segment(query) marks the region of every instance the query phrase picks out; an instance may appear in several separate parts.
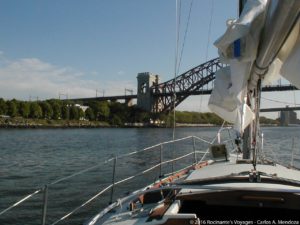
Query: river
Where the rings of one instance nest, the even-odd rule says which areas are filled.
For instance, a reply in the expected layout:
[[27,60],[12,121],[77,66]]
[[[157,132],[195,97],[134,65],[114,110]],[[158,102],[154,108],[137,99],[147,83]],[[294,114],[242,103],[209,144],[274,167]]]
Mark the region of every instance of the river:
[[[0,211],[45,185],[64,177],[95,165],[99,166],[86,173],[71,178],[54,185],[50,185],[48,191],[48,199],[47,224],[50,224],[80,205],[112,182],[112,173],[113,161],[103,163],[109,158],[145,148],[172,139],[172,130],[156,128],[103,128],[101,129],[0,129]],[[294,165],[300,167],[299,149],[300,145],[300,133],[298,127],[263,127],[265,152],[270,155],[274,151],[281,162],[287,164],[291,162],[291,150],[294,141],[294,148],[295,152]],[[0,217],[0,224],[15,224],[19,225],[32,224],[41,224],[43,195],[39,193],[25,202],[1,216]],[[135,174],[159,162],[159,147],[152,152],[145,152],[121,159],[117,159],[116,180]],[[109,195],[103,198],[97,199],[76,212],[63,222],[57,224],[80,224],[97,212],[103,207],[108,205]],[[115,196],[120,195],[151,182],[158,178],[159,170],[157,169],[145,176],[141,176],[115,189]],[[176,128],[176,139],[192,135],[200,137],[206,140],[212,140],[219,128],[203,128],[194,127],[190,128]],[[187,147],[192,145],[192,138],[179,145],[163,146],[164,160],[175,157],[182,153],[188,152]],[[189,158],[173,165],[173,170],[179,168],[194,159]],[[196,150],[206,150],[207,145],[197,141]],[[166,165],[163,169],[163,173],[170,172],[172,165]]]

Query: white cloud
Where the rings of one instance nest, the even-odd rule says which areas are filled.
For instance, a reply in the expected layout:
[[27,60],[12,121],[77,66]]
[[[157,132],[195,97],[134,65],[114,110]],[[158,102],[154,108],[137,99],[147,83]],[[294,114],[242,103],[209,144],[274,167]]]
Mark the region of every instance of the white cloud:
[[[107,76],[109,80],[103,80],[98,78],[98,72],[94,72],[87,74],[83,72],[75,70],[70,67],[59,67],[36,58],[26,58],[14,60],[7,59],[2,51],[0,51],[0,98],[9,99],[15,98],[21,100],[28,100],[31,95],[32,100],[37,97],[41,99],[58,98],[59,93],[68,94],[69,98],[74,98],[95,97],[97,88],[98,96],[102,96],[104,91],[105,96],[121,95],[125,95],[125,89],[132,89],[136,94],[136,79],[130,81],[121,79],[111,80],[112,76]],[[208,96],[190,96],[176,108],[179,110],[184,110],[202,112],[206,112],[210,110],[207,108]],[[284,102],[294,102],[299,104],[300,92],[283,93],[285,95],[279,95],[279,93],[264,93],[263,96],[267,98],[274,99]],[[279,103],[267,101],[262,98],[262,108],[285,107],[285,103]],[[278,113],[265,113],[261,115],[277,118]],[[124,73],[120,69],[119,74]]]
[[41,99],[58,98],[58,93],[67,93],[70,98],[90,97],[95,96],[96,88],[99,91],[105,90],[105,95],[120,95],[124,94],[124,89],[135,87],[135,84],[128,81],[118,81],[118,83],[107,81],[101,82],[86,78],[86,74],[80,71],[77,71],[69,67],[59,67],[35,58],[26,58],[14,60],[9,60],[0,58],[0,96],[6,99],[10,99],[14,98],[24,100],[28,100],[29,96]]
[[121,70],[116,73],[121,76],[126,74],[125,73],[123,70]]

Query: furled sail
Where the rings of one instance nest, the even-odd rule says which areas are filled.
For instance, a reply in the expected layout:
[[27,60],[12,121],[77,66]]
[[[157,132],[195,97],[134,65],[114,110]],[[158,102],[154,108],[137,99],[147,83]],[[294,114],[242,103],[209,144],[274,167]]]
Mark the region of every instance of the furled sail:
[[299,20],[298,22],[294,29],[294,33],[296,33],[297,34],[293,34],[293,40],[289,40],[292,42],[296,39],[296,43],[294,45],[293,49],[290,50],[290,54],[284,54],[284,56],[288,55],[281,68],[280,74],[294,85],[299,89],[300,89],[300,72],[299,74],[300,68],[300,37],[299,33],[300,31]]
[[217,72],[214,88],[209,101],[209,108],[214,112],[229,122],[234,123],[238,131],[242,132],[250,123],[254,118],[254,114],[245,101],[246,94],[247,82],[250,77],[251,69],[256,57],[260,34],[264,23],[267,0],[256,0],[254,1],[248,1],[243,10],[240,16],[237,20],[229,20],[227,23],[227,30],[224,35],[219,38],[215,43],[215,45],[219,50],[220,57],[223,62],[229,64],[229,66]]
[[294,85],[300,88],[300,77],[299,73],[300,57],[299,22],[299,17],[300,1],[295,0],[285,1],[275,0],[271,1],[265,0],[248,0],[246,3],[240,16],[237,20],[228,20],[226,33],[218,39],[215,44],[219,51],[220,59],[230,66],[220,69],[216,74],[216,78],[214,88],[209,101],[209,108],[227,121],[235,124],[235,128],[242,133],[245,128],[255,119],[254,107],[247,101],[247,97],[253,93],[257,93],[257,88],[258,80],[265,80],[265,82],[271,82],[279,78],[281,74]]

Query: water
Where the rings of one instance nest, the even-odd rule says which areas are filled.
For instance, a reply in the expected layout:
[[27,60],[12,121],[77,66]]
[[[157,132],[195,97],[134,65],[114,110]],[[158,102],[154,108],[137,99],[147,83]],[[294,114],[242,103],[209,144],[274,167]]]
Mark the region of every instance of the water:
[[[112,171],[113,161],[102,163],[106,160],[118,155],[142,149],[171,139],[172,135],[172,129],[162,129],[142,128],[136,129],[107,128],[103,129],[20,129],[0,130],[0,211],[19,200],[28,194],[58,179],[97,164],[98,167],[86,173],[72,178],[49,187],[49,197],[47,217],[47,225],[52,223],[87,200],[112,182]],[[300,137],[299,128],[293,127],[278,127],[274,128],[263,128],[265,140],[265,150],[268,155],[272,154],[271,149],[275,152],[280,162],[289,164],[291,159],[292,138],[295,137],[295,150],[294,165],[300,167],[299,153]],[[0,224],[41,224],[42,200],[44,195],[38,194],[31,199],[0,217]],[[159,146],[155,154],[151,151],[138,154],[122,159],[117,160],[116,180],[135,174],[149,167],[159,163]],[[63,222],[57,224],[80,224],[107,205],[110,200],[109,193],[103,198],[97,199],[75,213]],[[115,189],[115,196],[122,195],[129,191],[154,181],[159,175],[159,167],[157,169],[125,184]],[[194,135],[210,141],[215,135],[218,128],[178,128],[175,137],[179,138]],[[169,159],[191,151],[192,142],[190,138],[179,145],[164,146],[163,151],[165,160]],[[193,155],[173,165],[173,169],[178,169],[192,161]],[[196,141],[197,150],[205,150],[209,145]],[[163,166],[163,173],[172,171],[172,164]]]

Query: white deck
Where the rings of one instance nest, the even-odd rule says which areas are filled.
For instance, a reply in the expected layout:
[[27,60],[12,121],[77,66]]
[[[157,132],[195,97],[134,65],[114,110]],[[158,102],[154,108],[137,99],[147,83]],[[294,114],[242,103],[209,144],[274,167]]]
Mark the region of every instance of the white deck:
[[[196,218],[196,215],[192,214],[177,214],[178,210],[180,206],[180,202],[175,201],[159,221],[155,219],[147,222],[150,211],[154,206],[153,204],[148,205],[143,208],[143,210],[138,213],[131,212],[126,209],[126,202],[123,202],[123,208],[117,207],[115,212],[108,213],[105,217],[99,220],[95,223],[87,223],[91,225],[103,224],[108,225],[112,224],[119,225],[129,225],[150,224],[148,225],[162,224],[171,218],[183,217]],[[177,196],[195,193],[199,193],[209,191],[218,191],[234,189],[235,190],[241,189],[242,190],[256,190],[261,189],[269,191],[279,191],[300,193],[300,189],[299,186],[295,186],[284,184],[279,184],[259,182],[234,182],[224,183],[222,182],[219,184],[186,185],[186,188],[182,188]],[[220,162],[211,164],[198,170],[193,171],[186,179],[186,181],[198,181],[213,180],[217,178],[238,174],[242,172],[246,174],[240,176],[248,176],[248,172],[253,170],[253,164],[237,164],[233,161],[229,162]],[[277,178],[281,178],[287,180],[300,180],[300,171],[287,168],[280,165],[257,165],[257,171],[270,175],[272,175]],[[265,177],[262,174],[261,177]]]
[[[216,163],[205,167],[199,170],[197,170],[193,172],[188,176],[186,180],[188,181],[197,180],[204,180],[208,179],[212,180],[218,177],[228,176],[228,175],[241,173],[242,172],[249,172],[254,169],[253,168],[252,164],[237,164],[229,162],[224,162],[226,163]],[[276,175],[276,177],[281,178],[292,180],[296,180],[299,181],[300,179],[300,171],[289,169],[280,165],[262,165],[258,164],[256,168],[257,171],[271,175]]]

